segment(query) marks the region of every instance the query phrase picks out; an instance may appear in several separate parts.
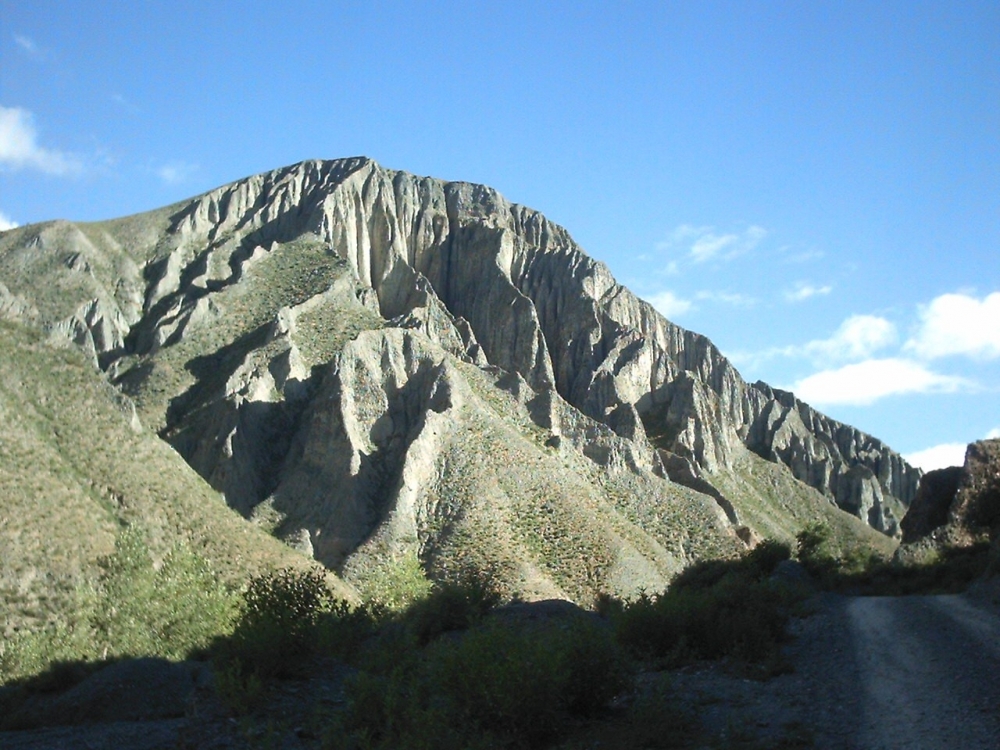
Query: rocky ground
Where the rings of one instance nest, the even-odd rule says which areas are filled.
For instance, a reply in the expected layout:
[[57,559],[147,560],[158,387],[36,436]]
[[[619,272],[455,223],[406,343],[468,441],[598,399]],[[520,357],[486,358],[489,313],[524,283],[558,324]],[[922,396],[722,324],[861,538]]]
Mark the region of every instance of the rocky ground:
[[[820,594],[809,601],[807,613],[792,624],[793,637],[784,652],[786,672],[764,681],[736,675],[723,664],[698,665],[662,675],[648,672],[640,675],[640,683],[665,682],[672,712],[698,717],[702,746],[750,748],[813,747],[837,750],[874,750],[896,748],[994,748],[1000,733],[1000,580],[995,579],[958,596],[860,597]],[[12,750],[127,748],[314,748],[323,744],[316,717],[333,712],[343,703],[343,668],[330,663],[309,680],[283,682],[267,698],[267,712],[236,720],[202,681],[193,679],[183,716],[145,721],[124,721],[0,733],[0,747]],[[601,726],[581,727],[567,747],[628,747],[615,740],[615,718]],[[643,741],[643,747],[681,747],[663,736],[661,745]]]

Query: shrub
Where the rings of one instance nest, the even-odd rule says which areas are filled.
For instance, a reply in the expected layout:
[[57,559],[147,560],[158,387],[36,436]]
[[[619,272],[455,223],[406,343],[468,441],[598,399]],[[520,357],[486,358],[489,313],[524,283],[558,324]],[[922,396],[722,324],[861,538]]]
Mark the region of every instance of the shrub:
[[745,559],[753,571],[760,577],[771,575],[780,563],[791,558],[791,549],[787,544],[774,540],[769,539],[761,542],[749,552]]
[[[58,623],[38,631],[16,633],[3,644],[3,652],[0,656],[0,685],[22,681],[34,676],[33,683],[42,691],[66,686],[67,666],[96,659],[99,654],[96,648],[88,614],[83,619],[64,623]],[[89,670],[74,671],[69,674],[76,674],[82,679]],[[78,679],[74,678],[68,684],[73,684]]]
[[904,560],[887,560],[860,546],[833,553],[829,530],[818,524],[808,526],[798,536],[798,560],[826,589],[841,591],[855,595],[900,595],[957,592],[962,590],[977,577],[986,574],[989,564],[989,542],[984,540],[965,546],[945,546],[925,552],[922,558]]
[[791,558],[791,549],[787,544],[773,540],[764,540],[742,557],[733,559],[709,560],[700,561],[690,565],[678,574],[671,583],[670,590],[676,592],[683,590],[692,591],[708,590],[731,580],[759,581],[772,574],[779,563]]
[[332,602],[322,573],[316,570],[302,571],[288,568],[251,577],[243,596],[240,615],[223,661],[239,663],[238,673],[263,678],[289,676],[299,671],[305,658],[316,651],[318,646],[318,623],[323,608]]
[[831,538],[831,532],[827,527],[819,523],[812,523],[805,527],[796,537],[797,547],[796,546],[797,557],[800,563],[813,574],[822,574],[828,571],[833,563],[833,560],[827,549]]
[[358,737],[368,738],[374,747],[450,747],[459,748],[535,744],[555,736],[571,716],[590,716],[607,705],[628,683],[627,662],[608,629],[599,622],[582,621],[523,628],[495,621],[471,629],[461,637],[439,639],[422,651],[414,651],[382,674],[363,670],[348,683],[349,705],[345,725]]
[[667,592],[657,597],[644,597],[626,606],[616,618],[616,632],[621,643],[639,656],[661,659],[671,666],[692,659],[713,659],[731,656],[745,661],[762,662],[775,656],[788,619],[787,604],[781,594],[766,584],[735,581],[709,590]]
[[76,592],[77,610],[70,618],[39,631],[17,635],[6,644],[0,662],[0,681],[7,682],[38,674],[35,684],[42,685],[49,679],[63,684],[75,674],[86,675],[91,668],[74,668],[73,663],[104,661],[127,657],[158,656],[170,659],[182,659],[205,650],[215,637],[231,632],[237,597],[221,584],[210,568],[185,545],[175,546],[163,559],[158,568],[154,564],[143,532],[135,527],[127,527],[117,536],[114,552],[97,560],[101,572],[94,588],[82,588]]
[[379,608],[367,605],[352,606],[346,602],[330,599],[320,612],[315,625],[315,645],[319,653],[349,661],[355,660],[362,651],[363,643],[376,632],[377,628],[386,618],[386,612]]
[[427,595],[433,586],[427,578],[416,552],[410,550],[397,557],[390,557],[374,560],[359,584],[359,589],[364,599],[377,609],[394,612],[400,612]]
[[158,570],[154,567],[143,533],[130,526],[118,536],[114,553],[97,561],[102,570],[98,584],[98,597],[92,620],[101,658],[128,656],[159,656],[179,660],[208,646],[213,637],[231,631],[236,599],[220,583],[210,568],[184,545],[175,546],[163,560]]
[[273,623],[293,635],[299,634],[315,624],[322,607],[329,601],[330,597],[323,574],[317,570],[301,571],[288,568],[251,577],[243,596],[243,604],[240,624],[246,626],[265,621]]
[[415,601],[404,613],[403,618],[416,637],[419,645],[425,645],[446,632],[466,629],[476,624],[500,602],[500,595],[488,582],[471,579],[461,583],[439,583],[424,597]]
[[731,657],[750,662],[764,662],[775,658],[789,617],[787,596],[770,584],[767,579],[781,561],[791,557],[788,545],[769,541],[762,543],[742,558],[700,562],[687,568],[677,576],[667,591],[657,596],[643,594],[634,602],[605,607],[614,622],[619,641],[637,655],[659,659],[669,664],[677,664],[692,659],[711,659]]

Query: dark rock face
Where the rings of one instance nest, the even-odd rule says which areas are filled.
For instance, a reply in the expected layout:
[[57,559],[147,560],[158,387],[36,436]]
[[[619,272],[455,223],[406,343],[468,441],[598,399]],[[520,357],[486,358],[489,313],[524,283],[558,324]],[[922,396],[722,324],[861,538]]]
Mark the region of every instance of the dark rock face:
[[957,493],[963,473],[963,467],[950,467],[927,472],[921,479],[917,494],[900,524],[903,543],[910,543],[922,538],[947,523],[949,511]]
[[949,513],[949,521],[972,530],[998,529],[1000,522],[1000,439],[978,441],[971,444],[967,448],[962,480]]
[[963,467],[951,467],[930,472],[923,476],[917,495],[901,524],[904,544],[918,541],[937,529],[947,525],[963,531],[978,532],[997,528],[1000,523],[1000,439],[977,441],[968,446]]
[[150,721],[184,716],[195,690],[209,686],[213,679],[210,670],[205,664],[193,662],[172,663],[159,658],[140,658],[122,661],[106,667],[64,692],[52,694],[43,693],[33,694],[7,719],[11,727],[27,727],[109,722]]

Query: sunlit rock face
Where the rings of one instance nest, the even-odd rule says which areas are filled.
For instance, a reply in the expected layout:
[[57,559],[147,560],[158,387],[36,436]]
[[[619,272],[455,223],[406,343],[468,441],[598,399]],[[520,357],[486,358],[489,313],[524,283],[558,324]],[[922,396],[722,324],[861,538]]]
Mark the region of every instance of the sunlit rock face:
[[[615,281],[605,266],[585,255],[564,229],[485,186],[437,180],[383,168],[367,158],[311,161],[245,179],[159,211],[95,225],[51,224],[20,228],[0,236],[0,314],[43,326],[54,336],[80,345],[139,406],[140,415],[243,514],[274,513],[276,533],[336,566],[367,545],[410,538],[429,548],[436,529],[478,490],[487,496],[502,483],[486,459],[465,490],[443,486],[461,450],[495,457],[503,429],[536,430],[538,455],[551,464],[537,470],[557,485],[557,464],[580,479],[593,469],[588,492],[608,500],[608,482],[643,488],[653,505],[679,495],[705,508],[704,534],[729,539],[742,520],[739,499],[725,497],[714,477],[741,470],[750,453],[786,467],[793,477],[876,530],[895,535],[898,525],[890,506],[905,507],[914,498],[920,473],[878,440],[828,418],[785,392],[747,382],[707,338],[676,326]],[[627,578],[641,567],[658,580],[693,553],[690,542],[626,539],[604,531],[610,557],[599,578]],[[37,294],[39,279],[65,290],[58,299]]]

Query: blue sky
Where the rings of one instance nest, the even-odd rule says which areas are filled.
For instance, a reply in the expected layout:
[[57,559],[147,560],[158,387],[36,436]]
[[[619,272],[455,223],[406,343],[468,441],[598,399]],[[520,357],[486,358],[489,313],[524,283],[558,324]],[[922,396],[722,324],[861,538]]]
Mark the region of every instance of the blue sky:
[[367,154],[389,167],[442,178],[486,183],[566,226],[583,248],[674,321],[711,337],[748,378],[789,388],[828,414],[869,431],[906,455],[939,448],[919,459],[925,466],[957,460],[965,443],[1000,431],[1000,5],[996,2],[862,2],[452,3],[208,2],[134,3],[0,0],[0,227],[58,218],[93,220],[142,211],[182,199],[241,177],[307,159]]

